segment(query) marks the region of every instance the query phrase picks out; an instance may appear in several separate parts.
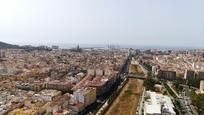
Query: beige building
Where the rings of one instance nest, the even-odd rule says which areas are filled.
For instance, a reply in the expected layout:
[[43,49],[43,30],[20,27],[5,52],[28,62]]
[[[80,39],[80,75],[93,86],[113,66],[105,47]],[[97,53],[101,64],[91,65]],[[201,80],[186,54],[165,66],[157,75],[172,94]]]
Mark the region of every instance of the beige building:
[[96,89],[91,87],[85,87],[87,88],[82,88],[77,90],[73,93],[75,100],[76,100],[81,103],[85,103],[84,104],[85,107],[95,102],[96,98]]
[[200,92],[203,93],[204,93],[204,80],[201,80],[200,83]]

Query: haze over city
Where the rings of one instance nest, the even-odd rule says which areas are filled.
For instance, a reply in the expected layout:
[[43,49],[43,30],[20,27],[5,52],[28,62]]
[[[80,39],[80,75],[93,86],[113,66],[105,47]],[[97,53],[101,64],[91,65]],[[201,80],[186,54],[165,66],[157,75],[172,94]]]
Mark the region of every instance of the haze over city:
[[38,0],[0,0],[0,40],[5,42],[17,44],[44,44],[48,43],[55,44],[105,44],[128,45],[151,46],[189,47],[194,47],[198,48],[203,47],[204,41],[204,1],[202,0],[110,0]]
[[204,115],[204,6],[204,0],[0,0],[0,115]]

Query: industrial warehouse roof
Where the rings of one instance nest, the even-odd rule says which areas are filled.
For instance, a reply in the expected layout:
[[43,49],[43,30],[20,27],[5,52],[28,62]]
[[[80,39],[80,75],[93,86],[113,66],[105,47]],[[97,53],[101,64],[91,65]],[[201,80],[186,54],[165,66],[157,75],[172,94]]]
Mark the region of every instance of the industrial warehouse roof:
[[151,114],[161,114],[161,105],[159,104],[152,104],[148,102],[145,102],[145,109],[146,113]]
[[159,94],[155,92],[147,91],[146,94],[147,98],[148,97],[150,98],[146,100],[145,105],[145,113],[148,114],[161,114],[162,111],[165,112],[173,114],[173,115],[176,114],[173,108],[174,108],[174,106],[170,98],[170,97],[160,94]]

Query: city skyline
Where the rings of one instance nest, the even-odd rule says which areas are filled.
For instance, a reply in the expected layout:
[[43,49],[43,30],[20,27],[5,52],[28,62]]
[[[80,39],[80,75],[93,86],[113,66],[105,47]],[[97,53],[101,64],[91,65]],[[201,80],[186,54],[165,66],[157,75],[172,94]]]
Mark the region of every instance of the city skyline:
[[203,48],[204,40],[204,17],[202,14],[204,10],[203,6],[204,2],[201,0],[191,1],[193,0],[182,0],[178,1],[174,0],[170,0],[162,1],[163,0],[152,1],[146,0],[142,1],[138,0],[134,1],[133,0],[125,1],[103,1],[95,0],[81,1],[83,0],[75,1],[67,1],[63,0],[59,1],[49,0],[41,0],[29,1],[21,0],[17,1],[13,0],[9,0],[5,1],[0,1],[0,40],[4,42],[19,44],[18,43],[46,44],[48,43],[55,44],[105,44],[128,45],[148,46],[187,47]]
[[0,115],[204,115],[204,44],[204,0],[0,0]]

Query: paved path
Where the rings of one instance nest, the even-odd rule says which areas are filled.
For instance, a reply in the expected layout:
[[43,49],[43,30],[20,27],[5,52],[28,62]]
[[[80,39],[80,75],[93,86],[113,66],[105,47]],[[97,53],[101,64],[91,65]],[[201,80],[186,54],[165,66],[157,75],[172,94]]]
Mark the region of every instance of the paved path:
[[174,90],[168,82],[165,84],[167,84],[169,88],[173,91],[177,98],[179,97],[178,93]]
[[144,103],[144,99],[146,90],[144,86],[143,90],[142,94],[141,94],[139,103],[138,104],[136,115],[142,115],[142,110],[144,106],[143,103]]

